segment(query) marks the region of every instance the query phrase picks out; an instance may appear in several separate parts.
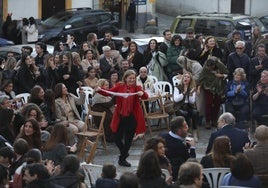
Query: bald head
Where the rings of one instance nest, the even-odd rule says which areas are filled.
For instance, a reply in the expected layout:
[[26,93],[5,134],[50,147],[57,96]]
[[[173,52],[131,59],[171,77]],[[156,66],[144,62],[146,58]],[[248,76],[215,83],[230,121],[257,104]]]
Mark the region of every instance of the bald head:
[[264,125],[261,125],[257,127],[255,131],[255,138],[259,141],[264,141],[268,140],[268,127]]

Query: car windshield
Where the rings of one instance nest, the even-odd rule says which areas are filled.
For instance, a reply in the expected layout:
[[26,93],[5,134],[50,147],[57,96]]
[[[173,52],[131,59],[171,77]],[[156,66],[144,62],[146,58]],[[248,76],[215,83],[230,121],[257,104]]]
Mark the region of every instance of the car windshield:
[[244,22],[248,23],[253,27],[258,26],[260,29],[261,33],[267,33],[268,31],[267,29],[260,20],[256,17],[252,17],[250,18],[246,18],[238,20],[236,21],[239,22]]
[[44,21],[42,23],[43,26],[50,27],[62,27],[66,21],[68,21],[70,19],[71,15],[67,15],[67,17],[65,13],[64,17],[62,14],[59,14],[55,15],[51,17],[50,17]]

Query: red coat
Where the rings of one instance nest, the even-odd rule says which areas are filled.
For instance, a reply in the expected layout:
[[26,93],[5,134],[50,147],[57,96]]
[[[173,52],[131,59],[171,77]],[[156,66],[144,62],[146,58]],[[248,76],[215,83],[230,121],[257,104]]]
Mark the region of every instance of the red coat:
[[[125,84],[121,82],[122,83],[117,83],[114,87],[109,89],[108,91],[116,92],[121,93],[126,93],[129,89],[129,92],[133,93],[134,92],[142,91],[145,93],[141,96],[135,95],[134,108],[133,112],[137,123],[136,130],[136,134],[138,134],[142,133],[146,131],[145,121],[142,108],[140,104],[140,99],[146,99],[148,98],[148,94],[142,90],[142,88],[141,86],[137,86],[129,87]],[[116,99],[116,105],[112,120],[110,126],[112,130],[113,133],[117,132],[118,127],[120,120],[120,108],[122,104],[123,98],[117,96]],[[102,91],[99,91],[100,94],[105,95],[110,95]]]

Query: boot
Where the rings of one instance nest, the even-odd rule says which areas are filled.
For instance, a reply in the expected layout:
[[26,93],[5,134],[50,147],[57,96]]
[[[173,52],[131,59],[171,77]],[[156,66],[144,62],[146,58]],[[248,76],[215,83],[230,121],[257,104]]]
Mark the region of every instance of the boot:
[[126,157],[119,156],[118,164],[121,166],[127,167],[131,167],[131,165],[127,160],[126,162]]
[[193,131],[193,135],[195,142],[198,142],[198,133],[197,129],[194,129]]

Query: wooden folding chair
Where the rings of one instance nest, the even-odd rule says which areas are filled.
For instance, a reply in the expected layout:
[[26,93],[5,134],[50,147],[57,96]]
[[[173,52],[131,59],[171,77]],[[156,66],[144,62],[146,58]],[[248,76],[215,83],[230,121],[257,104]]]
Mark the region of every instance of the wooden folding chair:
[[[168,130],[170,129],[169,124],[169,114],[165,112],[165,111],[162,99],[163,99],[161,95],[156,95],[158,96],[149,97],[148,99],[142,100],[142,104],[144,112],[144,116],[146,120],[148,129],[149,129],[150,134],[152,137],[152,131],[151,126],[149,122],[153,120],[159,120],[164,119],[166,126],[166,127]],[[151,108],[147,106],[148,102],[149,104],[151,103],[153,107]],[[161,123],[160,121],[159,123]]]
[[[87,146],[91,146],[90,151],[86,161],[88,163],[92,162],[93,159],[98,145],[99,138],[102,137],[102,143],[105,150],[106,150],[106,141],[104,131],[104,121],[106,116],[106,112],[95,112],[91,110],[89,110],[87,116],[86,118],[85,116],[85,124],[82,132],[81,132],[75,134],[78,135],[81,140],[81,148],[79,153],[79,157],[80,159],[84,158],[85,150]],[[100,123],[98,127],[97,126],[94,122],[94,118],[99,118],[97,117],[101,118]]]

